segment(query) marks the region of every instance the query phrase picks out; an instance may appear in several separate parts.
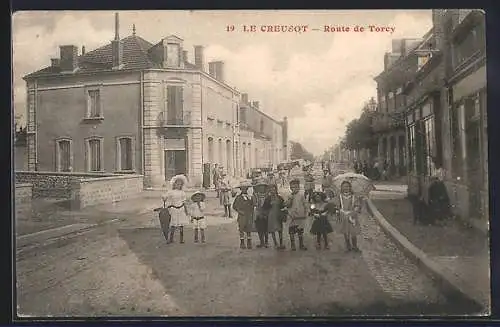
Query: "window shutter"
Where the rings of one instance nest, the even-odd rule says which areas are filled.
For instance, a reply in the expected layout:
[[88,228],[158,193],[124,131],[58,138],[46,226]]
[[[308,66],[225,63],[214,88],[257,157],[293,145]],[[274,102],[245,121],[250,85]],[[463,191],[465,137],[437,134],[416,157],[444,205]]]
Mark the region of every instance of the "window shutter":
[[177,92],[175,93],[177,93],[176,98],[177,96],[177,101],[176,116],[178,124],[183,124],[183,110],[184,96],[183,87],[181,86],[177,86],[176,88]]
[[176,107],[175,98],[175,91],[174,86],[167,86],[167,119],[166,119],[168,124],[172,124],[175,120],[176,117],[175,112],[175,105]]

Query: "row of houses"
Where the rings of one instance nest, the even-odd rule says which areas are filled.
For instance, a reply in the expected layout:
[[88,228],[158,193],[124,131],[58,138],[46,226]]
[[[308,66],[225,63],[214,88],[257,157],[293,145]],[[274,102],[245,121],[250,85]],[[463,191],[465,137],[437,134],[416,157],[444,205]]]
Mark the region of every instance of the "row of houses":
[[483,10],[440,9],[432,11],[433,28],[420,39],[393,40],[392,52],[385,55],[385,70],[376,77],[378,97],[378,107],[373,127],[378,136],[378,156],[389,161],[393,173],[408,176],[409,194],[425,196],[430,177],[441,167],[445,173],[444,180],[450,195],[455,214],[475,221],[488,222],[488,180],[486,86],[486,61],[485,16]]
[[227,83],[224,74],[224,63],[220,61],[210,62],[206,70],[203,46],[194,46],[194,64],[188,61],[188,51],[183,49],[183,40],[175,35],[168,36],[153,44],[137,35],[134,26],[131,35],[124,38],[119,37],[119,16],[115,13],[115,38],[108,44],[89,52],[74,45],[60,45],[60,57],[51,59],[51,65],[23,77],[27,88],[27,167],[29,171],[130,173],[144,175],[144,187],[160,187],[175,174],[186,174],[193,185],[209,185],[214,165],[222,166],[230,176],[244,176],[251,168],[276,165],[289,157],[287,118],[276,120],[264,112],[257,101],[249,101],[248,96]]

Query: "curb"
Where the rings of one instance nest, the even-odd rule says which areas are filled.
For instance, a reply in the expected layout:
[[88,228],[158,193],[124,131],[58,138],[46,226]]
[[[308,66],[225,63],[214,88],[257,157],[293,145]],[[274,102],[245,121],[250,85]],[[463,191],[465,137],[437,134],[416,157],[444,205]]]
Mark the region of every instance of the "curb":
[[16,239],[16,246],[23,247],[37,243],[45,242],[53,239],[72,234],[84,231],[89,230],[99,225],[97,224],[72,224],[59,227],[19,236]]
[[414,245],[403,235],[384,218],[373,203],[371,199],[366,200],[368,211],[376,220],[383,230],[398,246],[406,255],[424,269],[438,284],[444,293],[450,298],[458,298],[479,308],[479,312],[487,312],[491,308],[486,308],[482,298],[469,283],[461,279],[455,274],[433,260],[425,253]]

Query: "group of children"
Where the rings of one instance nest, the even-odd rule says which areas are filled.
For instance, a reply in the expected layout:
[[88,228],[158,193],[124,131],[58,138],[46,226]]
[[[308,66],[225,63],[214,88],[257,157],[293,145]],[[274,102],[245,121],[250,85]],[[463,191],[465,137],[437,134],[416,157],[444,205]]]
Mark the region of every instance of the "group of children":
[[[296,243],[298,237],[298,249],[307,250],[304,241],[304,234],[308,218],[312,217],[313,221],[310,232],[316,236],[316,248],[321,250],[323,240],[324,248],[329,250],[328,235],[334,231],[330,220],[334,220],[338,225],[338,229],[344,236],[347,251],[360,252],[357,242],[357,236],[360,232],[359,215],[361,211],[361,199],[353,193],[351,183],[345,180],[341,185],[340,193],[336,195],[331,192],[312,192],[311,197],[312,205],[300,191],[300,181],[295,179],[290,182],[291,195],[286,201],[278,193],[276,185],[269,185],[263,182],[257,184],[253,186],[254,193],[251,198],[248,194],[249,184],[240,185],[241,192],[236,198],[233,204],[233,208],[238,214],[238,220],[240,239],[240,247],[251,249],[252,245],[251,233],[255,231],[259,234],[259,242],[258,248],[269,246],[268,237],[270,233],[276,249],[285,249],[283,242],[283,226],[288,220],[288,232],[290,239],[290,246],[292,251],[297,250]],[[277,231],[279,238],[279,244],[276,235]]]
[[[269,235],[271,235],[275,248],[279,250],[285,249],[283,237],[284,224],[288,221],[288,229],[291,251],[297,251],[296,238],[298,238],[298,249],[307,250],[304,241],[304,232],[308,218],[313,218],[312,226],[310,232],[316,236],[316,248],[321,249],[322,240],[325,250],[329,248],[328,235],[334,231],[330,221],[332,217],[338,224],[339,230],[344,236],[347,251],[360,252],[357,242],[357,236],[360,232],[359,215],[361,211],[361,199],[353,193],[351,184],[347,181],[342,182],[340,193],[335,195],[331,192],[315,192],[311,194],[312,205],[300,191],[300,181],[296,179],[289,182],[291,194],[286,201],[279,193],[276,184],[269,184],[262,181],[254,185],[245,182],[239,186],[240,192],[233,202],[232,207],[238,214],[238,224],[241,249],[252,249],[252,233],[257,232],[259,237],[257,248],[269,248]],[[174,242],[175,231],[179,231],[180,243],[184,243],[184,226],[191,222],[194,228],[194,243],[200,242],[205,243],[206,218],[204,213],[205,209],[205,194],[201,192],[194,192],[189,201],[183,189],[187,182],[186,176],[178,175],[171,180],[172,188],[162,197],[170,217],[168,243]],[[253,186],[253,194],[249,196],[248,189]]]

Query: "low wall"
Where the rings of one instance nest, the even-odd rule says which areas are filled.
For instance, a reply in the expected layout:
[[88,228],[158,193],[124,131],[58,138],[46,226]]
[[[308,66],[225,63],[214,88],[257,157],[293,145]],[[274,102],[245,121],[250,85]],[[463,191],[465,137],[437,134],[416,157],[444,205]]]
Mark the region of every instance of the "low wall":
[[15,186],[15,205],[31,201],[32,197],[32,185],[28,183],[17,183]]
[[82,178],[73,181],[71,185],[71,205],[72,209],[80,209],[89,206],[106,203],[111,203],[132,198],[140,194],[144,190],[143,175],[114,175],[112,176],[97,178]]
[[20,171],[15,171],[15,180],[16,184],[22,184],[27,183],[33,186],[32,190],[33,198],[46,198],[69,199],[71,198],[71,187],[72,182],[81,178],[101,178],[107,176],[113,176],[112,174],[96,173],[81,173],[59,172]]

